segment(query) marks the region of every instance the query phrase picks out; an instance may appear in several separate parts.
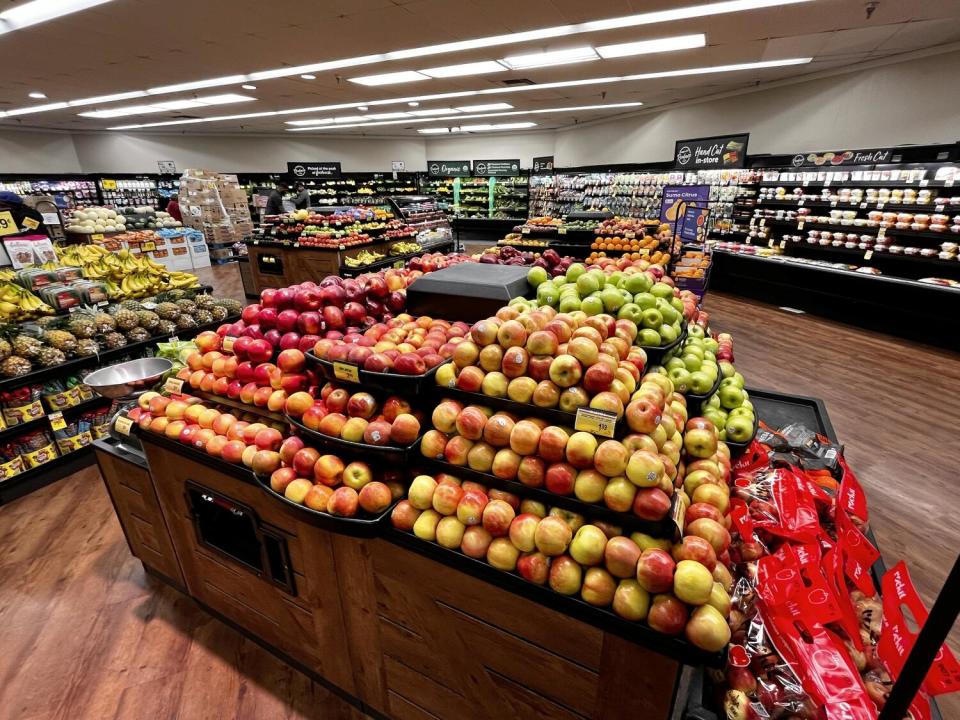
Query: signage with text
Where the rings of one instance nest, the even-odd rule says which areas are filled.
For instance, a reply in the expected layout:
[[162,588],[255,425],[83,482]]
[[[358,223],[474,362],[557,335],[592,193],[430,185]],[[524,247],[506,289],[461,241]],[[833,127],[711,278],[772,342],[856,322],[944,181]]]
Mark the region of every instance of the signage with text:
[[427,165],[428,171],[428,175],[432,177],[469,177],[471,174],[471,165],[469,160],[457,161],[446,161],[428,160]]
[[746,156],[749,134],[739,134],[734,135],[676,141],[675,149],[675,167],[689,170],[710,169],[739,168],[744,167]]
[[405,162],[401,160],[396,160],[391,162],[391,167],[394,172],[404,171],[405,167]]
[[177,171],[175,161],[158,161],[159,172],[162,174],[175,174]]
[[669,186],[663,186],[661,204],[660,221],[670,225],[671,229],[675,231],[678,223],[683,221],[684,216],[689,207],[707,208],[709,202],[710,186],[706,185],[686,186]]
[[870,165],[901,162],[900,148],[872,148],[857,150],[843,150],[819,152],[799,153],[792,158],[791,163],[792,167],[813,167],[855,165]]
[[532,174],[552,174],[554,170],[554,156],[544,156],[540,157],[534,157],[532,163]]
[[337,179],[341,177],[341,162],[287,162],[288,174],[297,179]]
[[475,176],[496,177],[508,177],[520,175],[520,163],[519,159],[496,159],[494,160],[475,160],[473,163],[473,171]]
[[710,210],[706,208],[699,207],[695,205],[690,205],[685,208],[679,227],[679,235],[683,241],[691,243],[702,243],[705,238],[705,236]]

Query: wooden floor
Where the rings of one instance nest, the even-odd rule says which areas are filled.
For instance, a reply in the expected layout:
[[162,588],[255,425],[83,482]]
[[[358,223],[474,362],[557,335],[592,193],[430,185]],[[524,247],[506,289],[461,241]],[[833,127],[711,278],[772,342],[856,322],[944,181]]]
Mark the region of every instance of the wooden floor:
[[[180,594],[147,577],[129,553],[96,468],[87,469],[0,509],[0,720],[99,720],[116,717],[143,720],[218,718],[356,718],[362,714],[206,613]],[[712,295],[706,302],[716,328],[733,333],[737,365],[753,386],[821,397],[869,498],[873,526],[888,564],[904,557],[929,604],[960,548],[955,458],[960,414],[960,357],[807,316],[798,316],[728,296]],[[228,264],[200,272],[222,294],[243,298],[236,267]],[[960,700],[953,698],[940,702],[944,718],[960,718]]]

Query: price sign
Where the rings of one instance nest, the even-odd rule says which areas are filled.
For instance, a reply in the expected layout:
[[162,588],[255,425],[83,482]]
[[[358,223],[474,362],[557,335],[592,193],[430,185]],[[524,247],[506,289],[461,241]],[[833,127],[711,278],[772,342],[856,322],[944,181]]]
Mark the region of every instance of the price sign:
[[526,227],[525,227],[521,229],[521,234],[524,235],[529,235],[530,233],[530,228]]
[[66,423],[61,412],[57,411],[47,416],[53,430],[56,431],[64,430],[66,427]]
[[154,241],[149,241],[142,244],[142,251],[147,252],[153,251],[156,249],[156,245]]
[[872,258],[873,254],[873,250],[871,249],[866,251],[864,256],[864,260],[869,260]]
[[797,202],[798,206],[804,206],[805,202],[805,200],[806,199],[802,198]]
[[236,338],[229,336],[225,336],[222,342],[222,348],[226,353],[232,352],[233,346],[235,342]]
[[25,217],[23,220],[23,224],[25,228],[33,230],[37,229],[39,226],[39,222],[33,218]]
[[759,225],[761,228],[765,226],[765,218],[763,218],[762,220],[761,218]]
[[885,238],[886,231],[886,227],[882,227],[878,230],[877,237],[879,239],[881,239]]
[[301,242],[297,241],[293,243],[293,247],[295,248],[299,248],[300,247],[300,243]]
[[861,209],[865,209],[867,207],[867,203],[866,202],[861,202],[859,205],[860,210]]
[[928,185],[929,181],[925,179],[919,181],[919,185],[922,187],[926,187]]
[[567,229],[562,227],[558,229],[558,235],[566,235],[567,233]]
[[184,380],[174,377],[169,377],[164,384],[164,390],[173,394],[182,394]]
[[580,407],[577,411],[575,423],[575,430],[589,432],[604,437],[610,438],[614,437],[617,418],[616,414],[609,411]]
[[2,211],[0,214],[0,236],[18,233],[20,231],[12,215],[9,211]]
[[685,503],[679,494],[674,494],[674,503],[671,512],[671,517],[681,537],[684,531],[684,525],[685,513],[687,508]]
[[355,365],[335,361],[333,364],[334,374],[336,379],[355,383],[359,383],[359,368]]
[[104,239],[104,235],[99,233],[97,234],[92,234],[91,236],[91,240],[94,241],[99,241]]
[[772,238],[770,238],[768,242],[768,247],[771,248],[774,246],[774,239]]
[[878,202],[876,207],[877,207],[878,210],[882,210],[884,206],[884,202]]
[[114,429],[119,433],[128,436],[130,435],[130,431],[133,425],[133,422],[130,418],[118,415],[114,422]]
[[809,186],[809,180],[804,180],[802,184],[803,184],[803,187],[805,187]]
[[804,220],[800,220],[798,223],[797,228],[799,230],[803,230],[804,228],[805,223]]
[[624,233],[624,237],[628,239],[634,239],[636,236],[635,232],[631,231],[628,231]]
[[174,335],[176,336],[171,336],[168,341],[168,342],[173,343],[179,342],[179,340],[178,336]]
[[751,245],[752,243],[752,238],[748,236],[746,239],[746,244]]
[[102,179],[102,188],[105,190],[117,190],[117,184],[116,180],[110,179]]
[[944,206],[945,205],[939,204],[935,206],[935,211],[939,213],[941,213],[945,210]]
[[786,245],[786,240],[781,240],[779,245],[780,249],[784,249]]
[[830,207],[835,207],[837,206],[837,202],[836,200],[832,200],[830,203]]

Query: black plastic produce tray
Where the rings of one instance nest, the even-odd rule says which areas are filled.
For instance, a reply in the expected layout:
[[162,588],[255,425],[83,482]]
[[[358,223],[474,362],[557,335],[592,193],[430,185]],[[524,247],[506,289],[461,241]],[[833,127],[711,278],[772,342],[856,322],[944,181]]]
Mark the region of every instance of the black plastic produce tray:
[[[452,361],[448,359],[421,375],[407,375],[396,373],[383,373],[367,371],[358,367],[358,382],[354,383],[349,380],[344,380],[336,377],[333,361],[319,358],[310,350],[305,353],[308,360],[316,366],[325,379],[340,384],[356,385],[393,394],[408,396],[415,396],[436,385],[435,376],[440,367]],[[353,365],[349,362],[344,364]]]
[[755,409],[754,416],[754,427],[750,437],[746,441],[738,442],[727,440],[725,442],[730,450],[732,456],[736,457],[745,452],[753,441],[759,429],[760,418]]
[[839,444],[836,434],[828,415],[823,401],[816,398],[782,394],[766,390],[748,388],[747,392],[754,407],[755,415],[771,428],[777,429],[793,423],[800,423]]
[[549,608],[688,665],[722,666],[725,657],[724,653],[713,653],[697,648],[684,639],[665,635],[654,630],[647,625],[626,620],[609,610],[588,604],[578,597],[562,595],[553,591],[548,586],[531,583],[515,573],[498,570],[482,560],[472,558],[458,551],[445,548],[435,543],[422,540],[411,534],[389,526],[383,529],[384,538],[395,544],[500,588]]
[[380,535],[380,526],[388,520],[389,516],[399,500],[394,500],[389,507],[379,514],[374,516],[368,514],[361,509],[356,517],[342,517],[315,510],[294,502],[271,488],[269,478],[252,473],[256,481],[266,492],[283,505],[286,511],[297,519],[324,530],[348,536],[369,538]]
[[718,370],[718,376],[713,386],[707,393],[698,395],[699,394],[689,393],[683,394],[687,402],[688,417],[695,417],[700,415],[703,409],[703,405],[713,394],[717,392],[723,379],[722,373]]
[[414,444],[406,447],[388,446],[379,446],[348,441],[341,438],[337,438],[309,429],[299,421],[287,415],[286,420],[290,425],[298,430],[301,435],[310,439],[312,445],[346,453],[353,457],[360,456],[405,466],[413,450],[419,453],[419,444],[422,437],[417,439]]
[[680,531],[673,519],[674,512],[678,510],[678,493],[674,494],[671,499],[671,508],[666,517],[659,521],[647,521],[627,513],[612,510],[604,505],[583,502],[572,495],[559,495],[543,488],[528,486],[518,481],[503,479],[491,474],[477,471],[465,466],[454,465],[438,459],[423,456],[419,449],[419,440],[409,460],[411,465],[447,474],[510,492],[524,498],[541,502],[548,507],[555,506],[574,512],[592,520],[603,521],[622,528],[626,531],[639,531],[658,538],[676,539],[679,535]]
[[684,321],[680,332],[675,340],[667,345],[657,346],[636,345],[646,352],[647,360],[646,366],[660,365],[667,353],[680,345],[685,340],[687,333],[687,323]]

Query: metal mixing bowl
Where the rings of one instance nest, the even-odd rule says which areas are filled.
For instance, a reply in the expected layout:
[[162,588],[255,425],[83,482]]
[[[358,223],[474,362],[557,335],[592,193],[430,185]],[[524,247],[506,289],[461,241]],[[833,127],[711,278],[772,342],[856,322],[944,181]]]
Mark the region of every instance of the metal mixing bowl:
[[83,382],[103,397],[114,399],[134,396],[147,390],[157,383],[161,376],[172,368],[173,364],[171,360],[164,358],[145,358],[125,362],[95,371],[84,378]]

